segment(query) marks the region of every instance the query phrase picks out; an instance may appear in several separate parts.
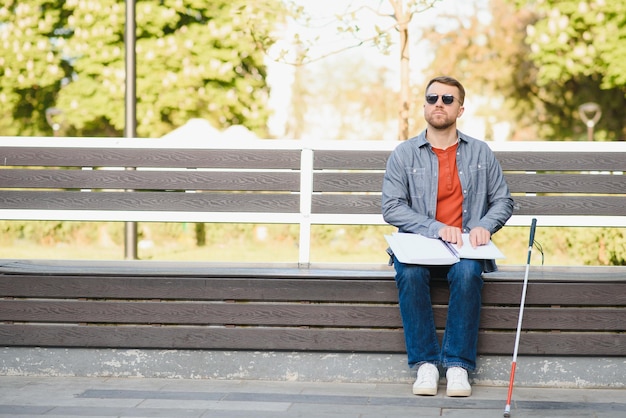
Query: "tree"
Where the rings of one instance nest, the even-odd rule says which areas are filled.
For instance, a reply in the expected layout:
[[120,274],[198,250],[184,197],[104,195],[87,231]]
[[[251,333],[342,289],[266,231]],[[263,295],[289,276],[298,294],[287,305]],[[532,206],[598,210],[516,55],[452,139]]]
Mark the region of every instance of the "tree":
[[[291,57],[293,64],[298,65],[308,64],[351,49],[366,45],[373,45],[379,48],[381,52],[388,54],[392,42],[391,37],[397,32],[399,36],[399,60],[400,78],[398,111],[397,115],[398,125],[398,139],[403,140],[408,139],[409,133],[411,96],[410,73],[410,27],[415,15],[423,12],[433,7],[439,0],[387,0],[391,11],[386,11],[382,0],[377,2],[355,2],[349,2],[344,12],[335,16],[338,34],[350,35],[347,42],[316,55],[311,52],[316,44],[320,42],[320,37],[316,36],[309,40],[297,34],[290,46],[281,50],[278,54],[277,59],[289,62],[289,49],[300,51],[295,60]],[[288,2],[293,17],[305,27],[312,28],[312,17],[306,13],[305,8],[290,0]],[[361,23],[361,17],[365,13],[378,17],[380,21],[391,19],[392,24],[386,26],[377,24],[373,27],[365,27]],[[373,7],[374,3],[378,5]]]
[[[559,9],[550,9],[549,2],[574,12],[565,4],[586,4],[590,2],[566,1],[550,2],[544,1],[515,3],[507,0],[490,0],[489,5],[490,19],[481,20],[478,13],[462,22],[452,15],[447,18],[456,22],[452,30],[441,33],[434,30],[427,35],[436,52],[432,67],[435,72],[457,74],[473,92],[489,99],[482,110],[487,122],[506,121],[513,125],[512,139],[536,139],[559,140],[586,138],[586,127],[580,119],[578,108],[581,104],[591,101],[600,103],[604,114],[596,128],[596,140],[613,140],[625,137],[626,121],[626,99],[624,87],[614,83],[619,79],[609,75],[616,66],[621,68],[626,59],[616,56],[623,47],[614,44],[608,47],[612,52],[604,55],[612,60],[603,64],[601,59],[586,57],[584,66],[574,65],[571,56],[576,48],[576,42],[584,42],[586,31],[592,31],[600,41],[608,35],[599,16],[612,16],[611,21],[623,19],[625,15],[616,12],[616,5],[609,11],[598,2],[590,3],[598,19],[594,20],[587,16],[585,30],[580,29],[577,18],[563,16]],[[624,27],[626,23],[615,23],[615,27]],[[618,38],[625,36],[614,30]],[[608,85],[607,77],[614,81]]]
[[[241,123],[261,136],[266,134],[269,88],[265,82],[266,70],[263,51],[273,42],[274,27],[282,19],[283,11],[281,0],[263,0],[252,2],[241,0],[212,0],[209,5],[204,0],[139,0],[136,5],[137,35],[137,131],[139,136],[159,137],[193,117],[207,118],[218,128]],[[45,109],[55,107],[62,111],[63,133],[78,136],[121,136],[124,126],[124,43],[125,13],[124,3],[117,0],[34,0],[27,2],[12,0],[0,7],[1,62],[0,102],[3,115],[10,117],[3,128],[2,134],[33,135],[50,133],[45,118]]]
[[[626,139],[626,3],[621,0],[595,0],[589,1],[567,0],[540,0],[531,5],[520,5],[520,8],[532,7],[538,15],[537,21],[528,27],[528,42],[532,51],[530,57],[538,69],[536,83],[549,94],[555,92],[555,86],[566,88],[566,95],[561,94],[562,100],[554,100],[546,94],[539,96],[547,103],[556,106],[567,106],[569,110],[587,101],[600,102],[604,115],[599,125],[600,139]],[[577,116],[576,112],[563,112],[564,119],[568,122],[574,122]]]
[[64,41],[66,34],[58,23],[66,20],[62,10],[63,1],[37,0],[22,2],[8,0],[0,9],[0,115],[0,132],[5,135],[39,135],[50,130],[45,117],[46,109],[54,106],[55,96],[61,86],[62,80],[68,77],[71,71],[59,50]]
[[541,105],[534,95],[532,87],[536,76],[536,69],[528,57],[530,50],[525,41],[526,26],[535,20],[534,14],[516,9],[513,4],[504,0],[488,1],[487,9],[479,10],[475,2],[474,10],[466,16],[443,14],[435,25],[424,35],[434,51],[434,58],[427,71],[434,74],[448,74],[453,75],[464,83],[469,98],[483,97],[475,115],[484,118],[486,129],[486,139],[493,139],[490,127],[500,122],[506,122],[512,125],[514,139],[538,139],[537,119]]

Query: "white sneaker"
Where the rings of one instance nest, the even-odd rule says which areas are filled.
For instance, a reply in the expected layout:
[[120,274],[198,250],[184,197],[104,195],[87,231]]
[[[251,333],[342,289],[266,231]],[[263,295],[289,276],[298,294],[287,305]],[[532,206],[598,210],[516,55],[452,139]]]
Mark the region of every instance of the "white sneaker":
[[468,380],[468,376],[467,372],[464,368],[460,367],[449,367],[446,373],[447,383],[447,396],[452,397],[467,397],[471,395],[472,390]]
[[417,372],[417,377],[412,389],[414,395],[428,395],[432,396],[437,394],[439,379],[439,370],[434,364],[428,363],[424,363],[419,368]]

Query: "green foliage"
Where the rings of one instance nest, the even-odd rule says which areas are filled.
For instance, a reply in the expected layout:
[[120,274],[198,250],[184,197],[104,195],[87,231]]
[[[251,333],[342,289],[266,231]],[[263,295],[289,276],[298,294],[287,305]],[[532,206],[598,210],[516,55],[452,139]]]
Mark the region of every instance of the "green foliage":
[[[429,72],[436,74],[452,74],[463,80],[470,95],[481,95],[491,99],[480,108],[487,124],[502,122],[513,123],[512,139],[551,140],[584,140],[587,136],[587,129],[579,114],[578,107],[587,102],[597,102],[602,107],[602,117],[595,129],[594,140],[617,140],[626,138],[626,84],[624,80],[626,61],[625,47],[626,15],[623,1],[603,1],[581,2],[577,0],[533,1],[490,0],[489,4],[490,20],[477,12],[464,21],[449,15],[447,24],[438,21],[426,35],[431,44],[435,47],[435,58]],[[452,27],[443,33],[436,31],[442,27]]]
[[67,73],[59,48],[63,41],[63,34],[55,33],[59,23],[64,17],[61,12],[63,1],[41,0],[22,1],[8,0],[0,9],[0,132],[6,135],[37,135],[50,131],[45,118],[45,109],[54,105],[54,97]]
[[[626,228],[556,227],[542,227],[538,224],[535,239],[543,248],[543,261],[548,265],[626,265]],[[504,264],[525,264],[527,256],[528,236],[528,227],[506,227],[493,236],[494,242],[500,247],[507,256]],[[542,259],[537,248],[533,252],[532,265],[541,265]]]
[[[293,262],[297,260],[299,229],[297,225],[270,224],[266,225],[242,224],[139,223],[139,259],[177,260]],[[4,258],[32,258],[123,259],[124,225],[118,221],[105,223],[34,221],[27,222],[11,221],[0,221],[0,244]],[[571,228],[543,227],[539,225],[535,237],[543,248],[545,265],[626,265],[626,228]],[[313,225],[311,229],[311,262],[360,262],[384,264],[388,259],[385,252],[387,245],[383,236],[396,230],[392,226],[356,225]],[[498,264],[521,265],[526,264],[529,227],[506,227],[492,237],[507,257]],[[196,225],[204,226],[205,245],[198,245]],[[542,264],[542,256],[536,248],[533,252],[532,265]],[[149,243],[150,247],[143,247],[140,243]]]
[[564,83],[571,77],[602,75],[600,87],[606,91],[615,88],[622,89],[626,94],[626,3],[621,0],[566,1],[560,0],[542,0],[534,3],[533,8],[539,15],[539,20],[528,28],[528,41],[531,45],[533,61],[540,67],[537,80],[542,86],[553,82]]
[[626,33],[626,3],[621,0],[598,0],[590,1],[568,0],[541,0],[531,6],[538,20],[527,28],[527,40],[531,50],[530,57],[537,68],[536,82],[539,88],[538,96],[558,119],[550,122],[556,128],[549,136],[556,137],[563,131],[568,132],[567,125],[575,123],[581,124],[577,109],[578,105],[590,101],[600,103],[604,115],[598,127],[601,132],[598,139],[623,139],[626,135]]
[[[280,0],[245,1],[241,0],[184,1],[174,0],[138,0],[135,9],[137,27],[136,55],[137,135],[145,137],[159,137],[194,117],[207,118],[217,129],[240,123],[260,135],[265,135],[268,116],[267,103],[269,95],[263,51],[273,43],[273,27],[283,19],[284,13]],[[0,123],[0,135],[40,135],[51,134],[45,116],[46,108],[55,107],[62,111],[60,133],[73,136],[122,136],[125,124],[125,3],[114,0],[31,0],[27,2],[11,1],[0,7],[0,111],[3,117]]]
[[567,235],[567,245],[571,248],[573,253],[580,254],[582,262],[587,265],[626,265],[626,236],[623,229],[611,229],[603,228],[598,231],[591,230],[586,228],[580,228]]
[[122,224],[116,223],[97,223],[75,222],[51,221],[33,221],[29,222],[11,221],[0,221],[0,231],[2,235],[2,245],[10,245],[16,241],[24,241],[33,242],[41,245],[52,246],[63,244],[69,244],[88,245],[97,244],[101,234],[105,229],[107,235],[115,242],[119,243],[123,242]]

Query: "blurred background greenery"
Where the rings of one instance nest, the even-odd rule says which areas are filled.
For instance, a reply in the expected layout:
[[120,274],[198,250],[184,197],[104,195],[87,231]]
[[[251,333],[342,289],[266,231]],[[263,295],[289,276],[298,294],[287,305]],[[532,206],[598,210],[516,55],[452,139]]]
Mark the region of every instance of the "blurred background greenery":
[[[232,125],[243,125],[261,138],[381,139],[414,136],[424,127],[420,114],[424,83],[434,75],[450,74],[462,81],[468,92],[467,110],[459,123],[478,123],[481,128],[465,133],[491,140],[586,140],[587,129],[577,109],[586,102],[598,102],[603,113],[595,128],[594,140],[626,140],[626,2],[620,0],[254,0],[137,0],[136,5],[136,92],[137,136],[158,138],[196,117],[208,120],[215,129],[223,130]],[[119,0],[5,0],[0,7],[0,135],[117,136],[123,136],[125,121],[125,3]],[[284,113],[280,127],[270,128],[271,117]],[[288,97],[277,110],[274,93]]]
[[[185,261],[298,262],[298,226],[290,225],[139,223],[138,258],[144,260]],[[120,260],[124,258],[124,229],[122,223],[93,223],[37,221],[26,222],[0,221],[0,250],[3,258],[22,258]],[[535,239],[543,246],[544,258],[536,248],[533,252],[532,265],[560,265],[626,265],[626,232],[624,228],[571,228],[538,226]],[[312,227],[311,263],[362,263],[383,264],[387,262],[385,235],[394,231],[390,226],[317,225]],[[498,264],[526,264],[529,232],[527,227],[506,227],[494,235],[494,241],[507,256]]]

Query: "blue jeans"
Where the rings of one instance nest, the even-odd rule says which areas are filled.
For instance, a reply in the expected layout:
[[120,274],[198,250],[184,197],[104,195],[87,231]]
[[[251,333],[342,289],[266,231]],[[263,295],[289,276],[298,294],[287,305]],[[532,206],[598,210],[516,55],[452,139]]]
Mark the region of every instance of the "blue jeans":
[[[457,263],[450,266],[426,266],[401,263],[394,257],[395,277],[399,295],[399,304],[403,324],[408,361],[411,368],[426,362],[441,365],[445,368],[458,366],[473,371],[476,367],[476,360],[483,280],[481,276],[483,264],[481,260],[462,259]],[[441,346],[437,337],[432,306],[430,288],[431,277],[443,278],[447,277],[450,293],[446,326]]]

